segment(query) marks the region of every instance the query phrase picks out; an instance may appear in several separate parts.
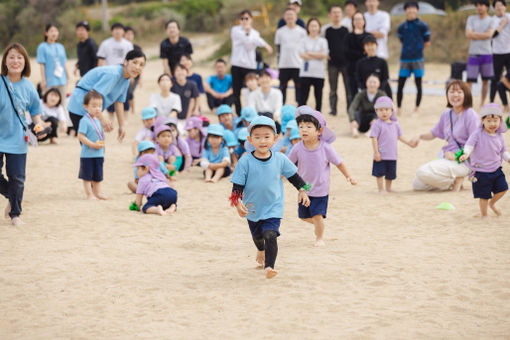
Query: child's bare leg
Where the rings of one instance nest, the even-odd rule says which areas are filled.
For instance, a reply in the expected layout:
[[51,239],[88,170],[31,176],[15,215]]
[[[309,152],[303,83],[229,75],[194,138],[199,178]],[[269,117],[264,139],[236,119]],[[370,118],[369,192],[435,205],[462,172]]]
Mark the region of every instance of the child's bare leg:
[[495,207],[496,202],[500,199],[505,195],[506,191],[502,191],[504,192],[500,192],[494,195],[492,199],[489,202],[489,206],[494,212],[497,216],[501,216],[501,211]]
[[128,182],[128,184],[127,185],[131,192],[136,193],[137,188],[137,184],[133,181],[134,182]]
[[481,212],[482,219],[483,218],[487,217],[488,200],[486,199],[479,199],[479,204]]
[[457,177],[456,179],[455,177],[454,183],[451,191],[458,192],[461,190],[464,178],[465,177]]
[[308,223],[313,224],[314,224],[313,219],[311,218],[302,218],[300,219]]
[[213,173],[213,170],[212,170],[208,168],[208,169],[205,170],[205,182],[211,182],[211,178]]
[[157,205],[159,206],[153,206],[147,209],[145,213],[150,214],[157,214],[161,216],[165,215],[166,214],[161,205]]
[[9,214],[11,210],[11,206],[9,201],[7,201],[7,203],[6,207],[4,211],[4,217],[5,219],[9,219],[10,218]]
[[98,198],[98,199],[105,200],[107,199],[107,195],[106,197],[101,191],[101,187],[100,183],[102,182],[92,182],[92,189],[94,196]]
[[376,180],[377,182],[378,192],[381,193],[384,191],[383,182],[383,177],[377,177]]
[[211,182],[216,183],[220,180],[225,172],[225,168],[219,168],[221,169],[217,169],[213,177],[212,176]]
[[98,199],[94,196],[92,189],[92,182],[90,181],[86,181],[85,180],[83,181],[84,189],[88,200],[94,200]]
[[388,192],[388,193],[392,192],[391,186],[392,184],[392,180],[389,180],[385,179],[385,182],[386,192]]
[[324,229],[325,229],[323,216],[321,215],[316,215],[312,217],[313,223],[315,227],[315,231],[316,241],[314,245],[314,246],[318,247],[319,246],[324,246],[325,244],[323,240]]
[[173,203],[170,207],[165,210],[164,210],[167,215],[169,215],[173,214],[176,210],[176,205],[174,204]]

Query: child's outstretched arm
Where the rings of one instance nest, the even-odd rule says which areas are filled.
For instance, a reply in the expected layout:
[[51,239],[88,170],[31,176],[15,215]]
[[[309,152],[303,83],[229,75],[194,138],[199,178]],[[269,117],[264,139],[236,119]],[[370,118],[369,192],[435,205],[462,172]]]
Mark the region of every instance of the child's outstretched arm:
[[[353,178],[350,175],[347,169],[344,164],[345,163],[340,163],[342,164],[337,165],[337,167],[345,177],[348,182],[352,184],[350,185],[356,185],[357,183],[357,181]],[[374,139],[376,138],[371,138]]]
[[412,148],[416,148],[418,144],[419,140],[417,139],[409,140],[406,138],[400,135],[399,140],[402,142]]
[[299,203],[300,203],[306,207],[310,206],[310,200],[307,194],[306,193],[306,189],[305,189],[307,185],[305,181],[301,178],[297,172],[295,174],[290,177],[287,178],[290,183],[299,191]]
[[247,207],[243,204],[242,200],[241,200],[243,195],[244,187],[243,185],[235,184],[234,182],[231,195],[229,199],[231,206],[236,207],[238,213],[240,217],[245,217],[249,212]]
[[137,206],[141,209],[143,197],[143,194],[137,194],[136,197],[135,202]]
[[[381,161],[381,156],[378,149],[378,141],[376,137],[371,137],[373,149],[374,155],[374,160],[378,162]],[[342,173],[347,177],[343,171],[339,168]]]

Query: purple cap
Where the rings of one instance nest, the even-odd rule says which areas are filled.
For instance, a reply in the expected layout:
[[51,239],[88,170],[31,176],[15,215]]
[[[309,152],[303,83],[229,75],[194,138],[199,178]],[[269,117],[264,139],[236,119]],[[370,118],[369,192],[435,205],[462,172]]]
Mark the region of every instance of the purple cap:
[[186,122],[185,126],[185,130],[189,131],[190,130],[194,128],[200,128],[203,126],[203,122],[199,117],[193,116],[194,117],[190,117]]
[[488,103],[483,106],[481,110],[481,116],[482,118],[488,115],[493,115],[501,117],[503,116],[503,112],[502,108],[499,104],[493,103]]
[[317,119],[319,123],[321,128],[323,128],[323,131],[320,137],[321,139],[330,144],[336,140],[336,134],[326,126],[326,121],[322,114],[318,111],[314,110],[308,106],[301,106],[297,108],[295,113],[296,119],[300,116],[309,115]]
[[162,181],[166,181],[166,178],[164,174],[159,170],[160,164],[160,162],[156,155],[152,154],[145,154],[137,159],[136,163],[133,165],[134,167],[143,166],[147,166],[149,169],[150,174],[155,178],[160,180]]
[[374,105],[374,109],[385,108],[387,108],[392,109],[392,113],[390,119],[393,121],[397,121],[394,110],[394,106],[393,102],[391,98],[386,96],[382,96],[377,99]]
[[159,136],[159,134],[165,131],[171,131],[169,126],[164,124],[160,124],[162,125],[157,125],[154,130],[154,135],[155,137]]

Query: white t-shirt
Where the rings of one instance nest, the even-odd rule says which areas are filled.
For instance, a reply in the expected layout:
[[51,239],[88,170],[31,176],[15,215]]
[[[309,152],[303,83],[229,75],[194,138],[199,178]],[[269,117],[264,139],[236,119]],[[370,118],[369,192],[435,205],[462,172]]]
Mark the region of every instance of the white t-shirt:
[[376,13],[372,14],[366,11],[364,15],[366,22],[365,32],[379,31],[379,32],[384,34],[384,37],[377,39],[378,46],[376,51],[376,55],[381,58],[386,59],[389,57],[387,45],[388,34],[390,30],[391,26],[390,16],[387,12],[378,10]]
[[[488,15],[482,19],[477,15],[472,15],[468,17],[466,24],[466,31],[470,30],[477,33],[485,33],[490,29],[494,29],[494,21],[492,17]],[[487,55],[492,54],[491,38],[486,39],[478,40],[470,40],[469,55]]]
[[494,24],[494,29],[498,28],[505,15],[508,19],[508,22],[501,31],[496,38],[493,39],[492,44],[492,50],[493,54],[506,54],[510,53],[510,13],[506,13],[501,17],[493,16]]
[[266,46],[266,42],[261,38],[259,32],[252,28],[249,34],[247,35],[245,30],[239,25],[232,27],[231,32],[232,45],[231,58],[231,65],[234,66],[250,69],[256,69],[257,66],[256,61],[256,56],[255,51],[257,47],[262,47]]
[[56,118],[60,121],[66,121],[66,118],[65,111],[62,105],[60,105],[56,107],[51,108],[49,107],[41,100],[42,111],[41,115],[43,119],[50,117],[52,117]]
[[353,29],[352,24],[352,19],[350,17],[346,16],[341,20],[340,25],[346,27],[350,33]]
[[140,142],[144,140],[152,140],[153,138],[153,132],[149,129],[144,126],[140,131],[136,134],[135,139],[137,142]]
[[307,35],[306,30],[300,26],[296,25],[291,29],[286,25],[276,30],[275,38],[275,45],[280,45],[279,59],[278,64],[278,68],[300,68],[302,61],[301,57],[299,55],[299,49],[301,42]]
[[180,95],[170,92],[168,96],[164,98],[161,94],[157,93],[151,95],[149,105],[155,107],[158,115],[159,116],[169,117],[170,113],[174,110],[179,114],[182,110]]
[[[324,79],[326,71],[325,63],[326,59],[312,59],[308,61],[303,61],[300,69],[299,76],[302,77],[320,78]],[[299,50],[299,54],[307,52],[321,52],[326,55],[329,55],[329,50],[327,40],[324,38],[319,37],[315,39],[311,38],[308,35],[302,42]]]
[[283,103],[283,99],[281,91],[279,89],[271,88],[269,92],[265,95],[260,87],[258,89],[250,93],[248,100],[248,106],[253,106],[258,113],[271,112],[275,121],[279,121],[281,114],[281,110]]
[[112,37],[103,41],[100,46],[97,53],[97,57],[105,59],[105,65],[112,65],[123,64],[126,54],[133,49],[133,44],[127,40],[123,38],[119,43]]
[[242,107],[250,105],[248,103],[248,102],[250,94],[254,92],[255,91],[252,91],[248,88],[247,87],[243,87],[241,90],[241,97]]

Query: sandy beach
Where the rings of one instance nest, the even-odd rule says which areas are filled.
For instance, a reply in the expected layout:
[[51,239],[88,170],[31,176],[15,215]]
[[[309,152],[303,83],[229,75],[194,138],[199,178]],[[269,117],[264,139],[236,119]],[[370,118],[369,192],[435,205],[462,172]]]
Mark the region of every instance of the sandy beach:
[[[150,93],[159,92],[155,79],[163,72],[159,58],[150,58],[143,74],[143,86],[136,91],[136,115],[129,115],[127,138],[121,144],[116,139],[116,132],[107,134],[103,189],[110,199],[104,202],[86,201],[78,174],[80,147],[76,139],[65,136],[58,138],[58,145],[43,145],[29,150],[22,218],[28,225],[13,228],[6,219],[0,223],[0,339],[475,339],[510,339],[510,194],[498,203],[504,215],[481,221],[478,202],[472,198],[471,185],[466,179],[462,192],[413,192],[411,183],[417,168],[436,157],[444,141],[421,142],[416,150],[400,143],[397,179],[394,183],[395,194],[378,195],[375,179],[371,176],[372,148],[369,137],[351,138],[345,107],[344,91],[340,85],[339,116],[328,116],[328,89],[326,84],[323,107],[330,127],[338,134],[334,146],[359,184],[352,187],[336,169],[332,168],[330,200],[323,248],[313,248],[313,228],[297,218],[297,191],[285,181],[285,216],[282,223],[276,267],[280,274],[272,280],[266,280],[262,271],[255,268],[255,249],[247,224],[227,202],[232,186],[226,178],[217,184],[204,184],[199,167],[179,176],[175,186],[179,196],[177,213],[172,216],[149,216],[127,210],[134,197],[125,185],[133,176],[131,146],[135,133],[141,128],[140,111],[148,104]],[[431,130],[446,106],[443,96],[424,96],[420,113],[413,116],[414,94],[404,96],[404,114],[399,120],[406,137]],[[213,50],[203,37],[195,46],[196,71],[205,77],[213,72],[212,62],[202,62]],[[426,64],[425,80],[447,80],[450,66]],[[441,202],[450,202],[457,208],[448,212],[434,209]],[[39,67],[33,60],[31,82],[39,82]],[[203,95],[202,107],[213,122],[217,120],[209,112]],[[390,75],[396,76],[399,65],[390,65]],[[510,164],[503,164],[503,170],[510,175]],[[480,97],[475,97],[475,110],[479,105]],[[510,133],[506,133],[506,142],[510,147]],[[158,55],[155,48],[148,55]],[[1,197],[2,209],[7,201]],[[75,61],[68,61],[71,70]]]

